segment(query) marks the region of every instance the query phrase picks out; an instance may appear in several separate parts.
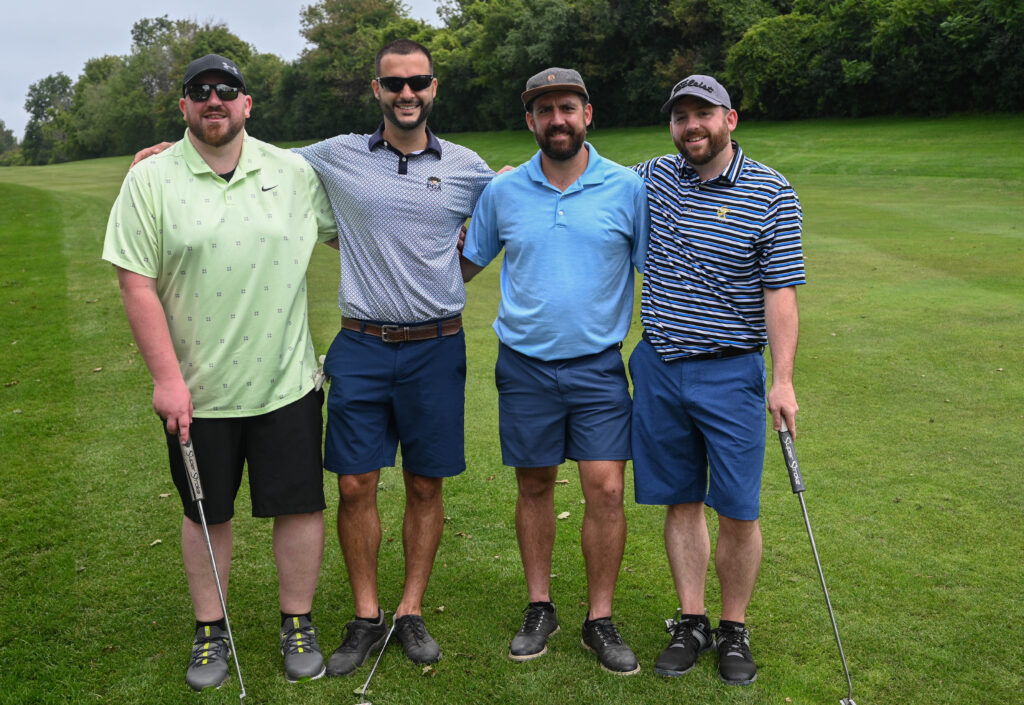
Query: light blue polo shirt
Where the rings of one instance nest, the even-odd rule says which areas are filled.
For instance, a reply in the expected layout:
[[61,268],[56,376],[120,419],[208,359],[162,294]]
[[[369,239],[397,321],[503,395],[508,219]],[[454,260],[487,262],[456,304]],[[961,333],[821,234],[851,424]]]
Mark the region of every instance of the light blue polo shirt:
[[498,176],[486,187],[475,208],[462,256],[483,267],[505,249],[500,281],[501,302],[494,328],[501,342],[522,354],[542,360],[568,359],[596,353],[622,341],[629,330],[633,310],[634,268],[642,273],[649,232],[647,195],[643,180],[630,170],[600,156],[588,142],[589,164],[578,180],[563,192],[550,184],[541,170],[541,152],[514,170]]

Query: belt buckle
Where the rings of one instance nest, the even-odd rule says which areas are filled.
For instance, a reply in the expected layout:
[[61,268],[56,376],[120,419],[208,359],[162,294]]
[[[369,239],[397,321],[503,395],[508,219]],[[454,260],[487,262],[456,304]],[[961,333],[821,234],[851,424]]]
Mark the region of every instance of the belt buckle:
[[[382,342],[392,343],[407,342],[408,336],[407,327],[395,325],[381,325],[381,338]],[[401,337],[390,337],[394,334],[398,333],[401,332]]]

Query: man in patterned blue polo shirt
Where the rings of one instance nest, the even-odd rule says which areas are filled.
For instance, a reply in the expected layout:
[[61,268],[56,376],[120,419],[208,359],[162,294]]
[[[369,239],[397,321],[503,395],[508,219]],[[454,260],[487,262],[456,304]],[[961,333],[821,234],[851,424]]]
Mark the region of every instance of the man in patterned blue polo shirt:
[[[767,343],[772,357],[772,384],[766,400],[776,430],[783,420],[794,432],[797,404],[792,380],[798,333],[796,286],[804,283],[800,205],[792,186],[777,172],[746,157],[731,135],[739,120],[726,91],[712,76],[692,75],[676,84],[662,111],[670,113],[670,133],[679,153],[658,157],[635,167],[647,183],[652,225],[641,304],[644,334],[628,363],[634,385],[633,442],[636,502],[666,505],[665,543],[681,609],[666,623],[672,640],[655,663],[656,674],[676,677],[692,669],[700,653],[717,645],[720,678],[729,685],[751,684],[757,676],[744,619],[760,566],[762,541],[758,520],[760,487],[764,456],[765,365],[762,350]],[[715,565],[721,587],[722,609],[719,628],[713,632],[704,605],[705,578],[710,558],[710,542],[703,506],[713,507],[720,519]]]
[[442,654],[421,618],[422,603],[443,529],[442,481],[464,471],[464,410],[466,359],[461,314],[466,298],[456,249],[459,229],[494,173],[473,151],[436,137],[426,125],[438,87],[428,49],[411,40],[397,40],[379,50],[372,87],[384,119],[373,135],[344,134],[297,150],[321,176],[338,222],[341,273],[338,295],[342,327],[326,355],[325,370],[331,378],[324,463],[339,478],[338,534],[354,599],[355,618],[346,625],[345,637],[328,661],[327,675],[344,676],[359,667],[386,638],[388,628],[378,601],[377,564],[381,533],[376,496],[382,468],[394,465],[400,443],[406,504],[403,526],[405,578],[394,618],[395,634],[409,659],[416,663],[436,662]]

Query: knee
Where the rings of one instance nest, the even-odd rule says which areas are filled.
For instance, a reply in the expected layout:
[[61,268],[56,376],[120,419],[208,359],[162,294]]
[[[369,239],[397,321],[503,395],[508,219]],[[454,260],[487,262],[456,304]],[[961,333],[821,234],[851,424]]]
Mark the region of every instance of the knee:
[[623,483],[614,479],[610,480],[591,486],[585,494],[587,509],[591,508],[603,511],[617,513],[623,509]]
[[442,486],[443,482],[441,478],[436,478],[411,475],[406,485],[407,502],[414,502],[424,504],[431,504],[441,500],[442,494]]
[[759,520],[742,520],[734,519],[719,515],[719,532],[721,536],[732,539],[736,541],[743,542],[754,540],[760,537],[760,531]]
[[355,505],[375,500],[377,487],[377,481],[375,472],[359,475],[338,475],[339,500],[341,504]]

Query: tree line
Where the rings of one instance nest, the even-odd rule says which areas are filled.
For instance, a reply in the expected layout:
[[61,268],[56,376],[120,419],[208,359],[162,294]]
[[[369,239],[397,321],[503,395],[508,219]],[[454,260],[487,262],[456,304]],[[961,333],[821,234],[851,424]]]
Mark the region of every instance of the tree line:
[[527,77],[547,66],[575,67],[584,75],[602,126],[647,125],[662,121],[658,108],[675,82],[693,72],[719,76],[744,116],[776,119],[887,114],[938,114],[967,111],[1021,111],[1024,99],[1024,5],[1018,0],[441,0],[439,28],[411,18],[401,0],[321,0],[301,10],[301,33],[310,46],[293,63],[259,51],[222,25],[159,17],[139,20],[132,29],[129,55],[89,59],[76,81],[59,72],[31,85],[24,106],[31,117],[20,145],[0,120],[0,164],[39,164],[130,153],[143,146],[182,136],[183,124],[177,103],[184,68],[191,59],[213,52],[230,57],[241,66],[255,104],[247,129],[264,140],[287,141],[373,130],[380,118],[369,87],[376,50],[393,39],[409,37],[431,48],[440,87],[431,122],[442,132],[521,128],[522,108],[517,100]]

